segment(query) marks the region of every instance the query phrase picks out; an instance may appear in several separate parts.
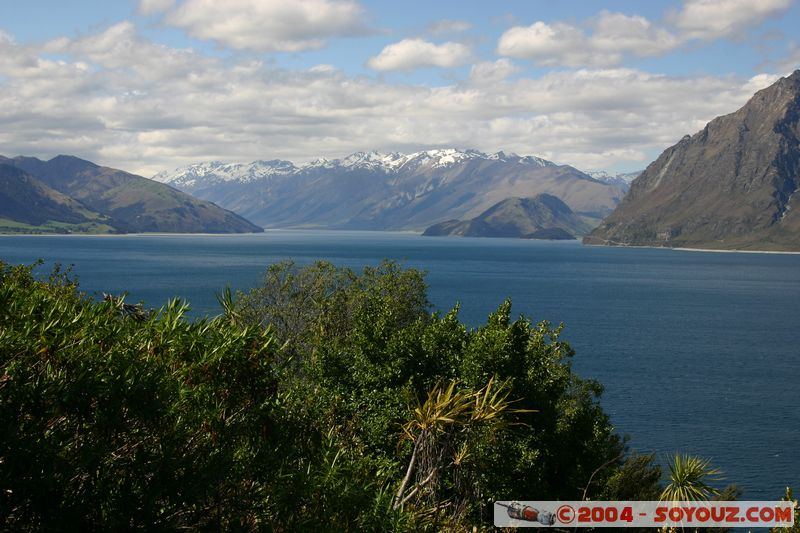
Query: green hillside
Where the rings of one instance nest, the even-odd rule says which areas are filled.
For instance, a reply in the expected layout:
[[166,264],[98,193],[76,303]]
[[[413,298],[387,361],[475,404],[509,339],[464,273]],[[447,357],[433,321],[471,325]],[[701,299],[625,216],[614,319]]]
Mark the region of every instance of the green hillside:
[[106,217],[89,209],[79,202],[51,188],[18,168],[8,165],[0,164],[0,233],[107,233],[115,231]]
[[[0,231],[15,232],[86,232],[97,233],[114,232],[239,233],[264,231],[238,215],[160,183],[119,170],[99,166],[72,156],[59,156],[48,161],[28,157],[0,158],[0,162],[13,186],[6,195],[0,198],[0,215],[7,220],[0,225]],[[17,173],[10,172],[10,168],[17,168]]]

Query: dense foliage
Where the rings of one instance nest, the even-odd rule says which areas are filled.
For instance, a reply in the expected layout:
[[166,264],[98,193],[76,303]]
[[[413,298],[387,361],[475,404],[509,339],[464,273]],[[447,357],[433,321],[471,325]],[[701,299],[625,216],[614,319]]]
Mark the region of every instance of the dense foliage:
[[507,300],[478,328],[468,328],[458,320],[458,306],[446,314],[430,313],[423,273],[387,262],[359,273],[322,263],[302,268],[286,262],[268,268],[262,285],[246,293],[221,295],[222,316],[191,321],[184,318],[187,306],[175,300],[151,313],[134,312],[119,298],[97,303],[79,292],[75,283],[59,271],[39,282],[28,267],[0,266],[0,528],[60,530],[176,529],[259,530],[402,530],[481,527],[492,524],[491,502],[498,499],[652,499],[660,493],[660,470],[649,456],[626,456],[624,445],[598,404],[601,385],[574,375],[568,362],[574,351],[559,337],[562,328],[513,317]]

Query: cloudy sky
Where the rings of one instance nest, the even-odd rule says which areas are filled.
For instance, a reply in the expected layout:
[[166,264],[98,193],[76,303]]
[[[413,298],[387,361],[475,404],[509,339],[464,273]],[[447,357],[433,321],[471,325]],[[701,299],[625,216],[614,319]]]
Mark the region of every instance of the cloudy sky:
[[548,1],[540,0],[406,0],[402,2],[355,0],[28,0],[21,2],[1,0],[0,5],[0,154],[51,157],[63,152],[145,175],[204,160],[242,161],[281,158],[300,163],[320,156],[332,158],[363,150],[410,152],[426,148],[451,147],[533,154],[583,169],[638,170],[685,134],[700,130],[712,117],[736,110],[756,91],[800,67],[800,7],[795,0]]

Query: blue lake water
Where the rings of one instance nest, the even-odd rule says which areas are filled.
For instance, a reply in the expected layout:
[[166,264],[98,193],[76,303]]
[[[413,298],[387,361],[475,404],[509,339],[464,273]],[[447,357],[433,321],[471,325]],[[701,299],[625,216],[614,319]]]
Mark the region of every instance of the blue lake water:
[[606,388],[602,402],[620,433],[631,435],[630,446],[639,451],[656,451],[661,458],[676,451],[701,455],[723,470],[727,482],[739,483],[746,499],[778,499],[787,485],[800,486],[800,255],[689,252],[655,249],[585,247],[573,242],[547,242],[501,239],[424,238],[410,234],[367,232],[275,231],[259,235],[193,236],[164,235],[0,237],[0,259],[10,263],[29,263],[36,259],[73,265],[84,292],[129,293],[128,302],[144,301],[147,307],[158,307],[173,295],[189,299],[195,315],[218,313],[215,293],[225,287],[246,288],[256,284],[268,263],[290,258],[302,264],[322,259],[357,268],[388,258],[403,260],[407,266],[428,270],[429,296],[438,309],[447,310],[460,301],[462,320],[477,326],[509,295],[513,300],[515,313],[567,324],[563,335],[577,351],[573,364],[578,374],[599,380]]

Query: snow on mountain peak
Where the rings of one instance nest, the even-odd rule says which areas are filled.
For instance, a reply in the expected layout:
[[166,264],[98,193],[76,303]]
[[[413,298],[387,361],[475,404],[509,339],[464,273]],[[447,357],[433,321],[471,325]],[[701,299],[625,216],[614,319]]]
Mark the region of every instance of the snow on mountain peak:
[[594,170],[592,171],[583,171],[584,173],[597,180],[608,183],[629,185],[634,179],[640,175],[643,171],[639,171],[623,173],[612,174],[604,170]]
[[481,158],[487,158],[486,154],[473,150],[462,151],[457,149],[450,148],[446,149],[434,149],[418,152],[403,156],[404,160],[399,167],[419,167],[425,165],[434,168],[446,168],[455,164],[472,159]]
[[395,152],[381,153],[376,151],[364,152],[356,152],[340,159],[319,158],[296,167],[292,162],[283,160],[259,160],[248,163],[227,163],[219,161],[203,162],[156,174],[152,179],[185,187],[193,187],[199,184],[207,185],[227,181],[249,182],[277,176],[297,174],[322,169],[365,170],[382,172],[386,174],[423,169],[444,169],[471,160],[502,161],[511,161],[521,164],[545,166],[555,166],[550,162],[534,156],[519,156],[513,153],[507,154],[501,151],[491,155],[473,149],[463,150],[452,148],[426,150],[409,154]]
[[402,154],[395,153],[383,154],[376,151],[368,152],[357,152],[348,156],[341,160],[337,160],[342,167],[349,168],[367,168],[372,170],[379,169],[387,170],[396,168],[398,160],[402,158]]
[[592,171],[582,171],[586,174],[596,179],[600,180],[604,180],[611,179],[613,176],[608,173],[607,171],[603,170],[594,170]]
[[322,157],[320,157],[299,167],[299,170],[305,170],[313,168],[333,168],[338,160],[334,160],[332,161]]
[[328,160],[324,159],[318,159],[302,166],[301,169],[306,170],[316,168],[335,168],[380,170],[386,173],[392,173],[411,166],[416,167],[423,165],[428,165],[434,168],[443,168],[466,160],[480,157],[485,158],[485,154],[474,150],[461,151],[456,149],[433,149],[409,154],[394,152],[385,154],[376,151],[364,152],[356,152],[341,159]]
[[172,171],[164,171],[153,176],[153,180],[165,183],[179,183],[186,186],[191,186],[198,179],[215,182],[224,181],[236,181],[247,182],[269,177],[294,173],[297,169],[292,162],[281,160],[259,160],[249,163],[227,163],[219,161],[214,161],[198,163],[179,168]]

